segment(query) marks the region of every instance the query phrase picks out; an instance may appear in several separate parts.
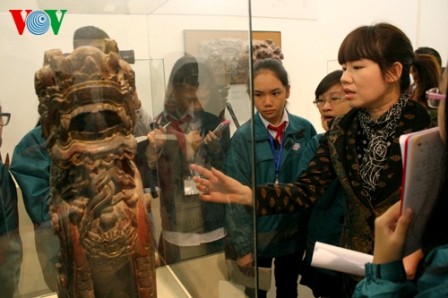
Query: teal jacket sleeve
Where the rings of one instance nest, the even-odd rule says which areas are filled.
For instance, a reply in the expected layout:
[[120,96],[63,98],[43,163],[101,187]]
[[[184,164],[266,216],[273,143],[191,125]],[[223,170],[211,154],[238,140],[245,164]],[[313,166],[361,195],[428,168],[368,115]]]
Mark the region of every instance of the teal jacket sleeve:
[[302,172],[308,168],[309,163],[313,158],[316,153],[317,149],[319,145],[319,142],[323,134],[317,134],[311,139],[302,153],[299,164],[299,171],[297,177],[299,177]]
[[[228,237],[228,250],[230,250],[230,257],[233,259],[237,259],[246,255],[254,250],[253,236],[252,209],[242,205],[236,204],[228,204],[226,207],[225,224]],[[232,136],[230,148],[227,155],[225,166],[225,172],[230,176],[246,185],[250,185],[251,170],[250,159],[250,152],[248,146],[249,142],[240,131],[238,131]]]
[[18,230],[19,224],[18,212],[16,187],[7,169],[0,160],[0,236],[6,235],[12,231]]
[[25,208],[33,223],[39,225],[50,219],[48,212],[49,201],[50,197],[50,172],[51,160],[46,148],[45,140],[41,135],[41,127],[38,126],[25,135],[21,141],[16,146],[13,153],[10,169],[16,180],[22,192]]
[[2,297],[12,297],[17,288],[20,275],[20,271],[22,260],[22,243],[19,231],[19,224],[16,187],[7,169],[0,160],[0,286]]
[[366,264],[366,277],[358,283],[353,296],[354,298],[363,297],[415,297],[428,298],[448,297],[448,245],[444,245],[436,248],[431,251],[424,260],[423,266],[424,270],[417,281],[413,281],[407,280],[403,265],[401,261],[394,262],[387,264],[378,265],[372,264]]
[[369,263],[365,265],[366,274],[365,278],[359,282],[353,295],[353,298],[362,297],[414,297],[416,290],[412,282],[407,280],[405,271],[401,261],[398,261],[381,265]]

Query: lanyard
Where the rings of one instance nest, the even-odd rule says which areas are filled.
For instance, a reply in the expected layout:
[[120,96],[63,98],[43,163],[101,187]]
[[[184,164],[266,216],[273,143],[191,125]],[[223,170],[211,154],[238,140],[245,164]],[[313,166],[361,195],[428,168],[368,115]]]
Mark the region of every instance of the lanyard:
[[281,162],[282,153],[283,149],[283,139],[285,138],[282,138],[282,142],[279,145],[278,154],[275,144],[275,142],[271,134],[269,133],[268,132],[270,147],[271,145],[271,150],[273,154],[275,167],[275,183],[278,184],[279,182],[279,174]]

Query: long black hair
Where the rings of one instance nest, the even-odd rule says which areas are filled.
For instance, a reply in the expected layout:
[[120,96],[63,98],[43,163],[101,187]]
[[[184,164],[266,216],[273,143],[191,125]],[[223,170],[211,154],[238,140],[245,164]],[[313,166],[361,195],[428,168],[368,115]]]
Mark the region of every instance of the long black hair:
[[[439,192],[439,196],[428,220],[422,240],[422,247],[425,254],[435,247],[444,244],[448,244],[448,232],[445,227],[448,225],[448,161],[444,160],[444,170],[442,178],[442,185]],[[447,131],[448,125],[448,104],[445,104],[444,113],[444,128],[445,140],[448,140],[448,135]],[[446,156],[448,156],[448,144],[445,144]],[[446,85],[446,96],[448,96],[448,79]]]

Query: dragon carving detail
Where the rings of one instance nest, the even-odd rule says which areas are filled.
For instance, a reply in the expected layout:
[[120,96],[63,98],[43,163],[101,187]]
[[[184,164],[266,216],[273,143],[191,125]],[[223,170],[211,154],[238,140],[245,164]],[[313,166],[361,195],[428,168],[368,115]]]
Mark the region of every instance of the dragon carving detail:
[[136,149],[136,141],[132,133],[136,119],[134,101],[136,97],[135,77],[131,67],[114,52],[106,54],[94,47],[79,47],[66,57],[59,49],[45,52],[44,66],[35,73],[35,90],[40,102],[38,107],[42,123],[42,129],[52,161],[51,172],[51,196],[50,211],[53,227],[61,243],[60,261],[57,265],[58,273],[58,297],[156,297],[156,287],[154,254],[147,204],[150,200],[149,194],[144,194],[140,175],[133,160]]

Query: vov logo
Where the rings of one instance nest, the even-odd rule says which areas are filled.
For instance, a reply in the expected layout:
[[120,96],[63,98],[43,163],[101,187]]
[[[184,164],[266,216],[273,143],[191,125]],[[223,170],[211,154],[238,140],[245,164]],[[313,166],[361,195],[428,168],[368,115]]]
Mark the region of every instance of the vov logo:
[[[23,35],[25,27],[32,34],[36,35],[40,35],[44,34],[48,31],[51,25],[54,35],[58,35],[62,22],[67,11],[66,9],[60,9],[60,17],[58,19],[57,10],[51,10],[35,11],[28,9],[23,10],[9,10],[11,14],[19,34],[19,35]],[[25,11],[25,17],[21,12]]]

